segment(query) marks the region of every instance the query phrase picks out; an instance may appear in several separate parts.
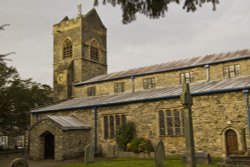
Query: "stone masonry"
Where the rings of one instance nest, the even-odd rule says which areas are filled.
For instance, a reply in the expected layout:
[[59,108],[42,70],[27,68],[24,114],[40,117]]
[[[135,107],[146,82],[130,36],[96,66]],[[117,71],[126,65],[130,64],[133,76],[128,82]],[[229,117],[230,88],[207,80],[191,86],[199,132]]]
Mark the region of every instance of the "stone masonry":
[[[31,127],[29,134],[30,156],[34,159],[44,159],[44,137],[49,131],[55,138],[55,159],[59,160],[72,158],[83,154],[84,145],[93,144],[100,147],[104,155],[108,155],[108,148],[116,144],[115,137],[116,123],[124,116],[127,121],[135,122],[137,137],[143,137],[150,140],[155,147],[161,139],[164,143],[166,154],[181,154],[185,147],[185,140],[182,133],[171,134],[166,127],[176,126],[177,131],[184,123],[179,120],[179,115],[167,115],[170,111],[177,114],[182,112],[182,105],[178,96],[181,92],[177,88],[181,86],[180,76],[184,73],[192,73],[191,85],[199,84],[196,94],[193,94],[193,102],[192,111],[195,146],[196,151],[208,152],[211,156],[225,157],[231,154],[228,143],[233,142],[235,151],[239,154],[246,154],[250,149],[250,143],[246,109],[248,104],[242,90],[249,90],[250,62],[250,50],[246,50],[189,59],[166,63],[165,65],[172,65],[166,70],[147,73],[140,73],[144,68],[133,69],[117,73],[107,74],[106,29],[94,8],[85,15],[80,15],[73,19],[65,18],[53,27],[54,43],[54,72],[54,98],[57,102],[31,111]],[[53,121],[45,118],[49,116],[72,116],[91,126],[89,130],[64,130]],[[72,57],[63,57],[63,44],[66,39],[72,42]],[[145,78],[154,78],[156,87],[144,91],[143,84]],[[124,92],[114,94],[114,84],[124,82]],[[97,43],[95,50],[98,55],[98,60],[91,59],[91,47],[93,42]],[[87,97],[88,87],[95,87],[95,96]],[[160,64],[148,69],[161,69],[165,64]],[[111,125],[114,131],[114,137],[105,137],[105,133],[111,135]],[[124,97],[125,101],[120,101],[113,104],[119,97]],[[164,117],[160,118],[160,110],[166,111]],[[228,137],[227,133],[231,131],[234,134]],[[228,78],[224,76],[227,67]],[[168,93],[164,92],[164,88],[169,88]],[[164,135],[160,132],[164,125]],[[149,92],[147,97],[143,96],[145,92]],[[208,85],[204,91],[202,85]],[[220,85],[212,86],[218,81]],[[155,98],[155,93],[161,97]],[[107,80],[100,80],[103,76]],[[169,119],[174,120],[170,123]]]

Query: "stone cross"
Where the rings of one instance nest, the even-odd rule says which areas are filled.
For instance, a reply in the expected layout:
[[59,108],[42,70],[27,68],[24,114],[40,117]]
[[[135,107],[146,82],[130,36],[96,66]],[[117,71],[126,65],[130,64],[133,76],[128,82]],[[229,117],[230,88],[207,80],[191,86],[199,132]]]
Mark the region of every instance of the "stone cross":
[[195,152],[195,147],[193,133],[192,115],[192,111],[191,109],[193,103],[192,98],[190,92],[190,88],[188,83],[183,83],[182,90],[181,102],[183,106],[184,116],[185,130],[185,134],[186,152],[186,157],[187,167],[196,167]]
[[91,162],[94,162],[94,155],[95,151],[94,150],[94,146],[92,144],[88,144],[84,149],[84,163],[87,164]]
[[155,166],[158,167],[164,167],[165,153],[164,144],[162,140],[160,140],[156,147],[155,152]]

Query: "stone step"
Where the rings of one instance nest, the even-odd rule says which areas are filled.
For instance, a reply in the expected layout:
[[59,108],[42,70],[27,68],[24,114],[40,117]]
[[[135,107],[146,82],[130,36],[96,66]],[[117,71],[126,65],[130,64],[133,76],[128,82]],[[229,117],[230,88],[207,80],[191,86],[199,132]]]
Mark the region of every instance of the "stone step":
[[224,165],[222,166],[229,167],[249,167],[250,165],[250,156],[235,155],[233,156],[227,157],[224,161]]

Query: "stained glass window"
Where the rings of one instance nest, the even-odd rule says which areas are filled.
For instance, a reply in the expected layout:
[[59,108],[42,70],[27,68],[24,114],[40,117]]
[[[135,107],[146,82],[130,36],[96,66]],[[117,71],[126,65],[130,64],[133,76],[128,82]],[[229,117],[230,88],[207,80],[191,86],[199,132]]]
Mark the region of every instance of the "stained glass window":
[[115,137],[116,132],[121,125],[122,124],[126,122],[126,115],[122,114],[118,114],[114,115],[106,115],[103,117],[104,121],[104,126],[103,124],[104,128],[103,128],[104,130],[104,139],[114,139]]
[[184,115],[182,111],[181,110],[173,109],[171,110],[160,110],[158,111],[159,117],[159,129],[160,135],[177,136],[183,135],[184,133]]

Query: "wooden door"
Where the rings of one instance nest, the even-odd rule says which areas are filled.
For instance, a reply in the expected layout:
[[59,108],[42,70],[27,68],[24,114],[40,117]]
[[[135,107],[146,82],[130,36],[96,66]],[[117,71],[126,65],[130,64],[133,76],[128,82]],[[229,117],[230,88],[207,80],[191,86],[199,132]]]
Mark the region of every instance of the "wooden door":
[[238,152],[238,146],[237,135],[235,131],[230,129],[226,131],[226,141],[227,155],[237,154]]
[[55,151],[54,150],[55,146],[54,135],[50,134],[52,133],[47,133],[44,137],[44,158],[47,159],[54,159],[54,155]]

